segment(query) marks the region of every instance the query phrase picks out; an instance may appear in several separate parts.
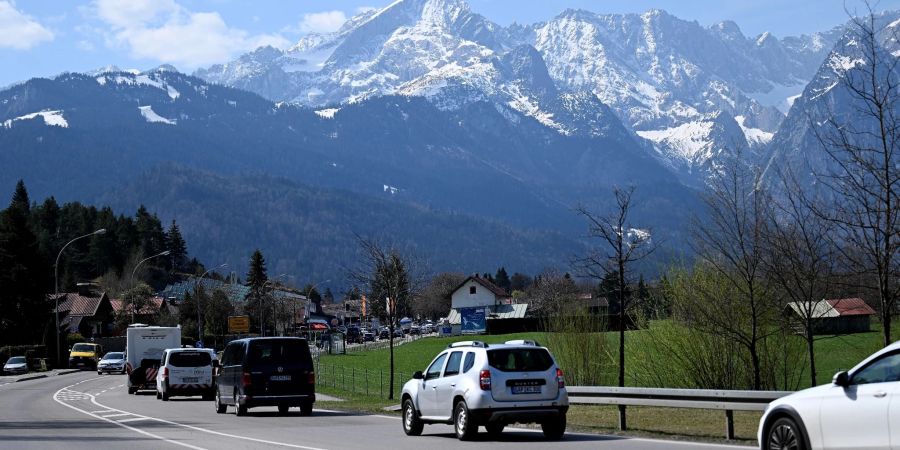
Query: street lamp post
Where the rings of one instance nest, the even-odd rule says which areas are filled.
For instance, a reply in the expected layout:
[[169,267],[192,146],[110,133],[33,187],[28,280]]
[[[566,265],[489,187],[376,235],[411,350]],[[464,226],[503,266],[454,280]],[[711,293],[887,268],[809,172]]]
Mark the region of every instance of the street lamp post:
[[[134,268],[131,275],[130,283],[132,291],[135,287],[134,282],[135,273],[140,266],[145,262],[151,259],[162,256],[166,256],[172,253],[168,250],[162,252],[146,258],[138,262]],[[131,322],[134,323],[135,321],[135,316],[134,293],[132,292],[132,301],[131,308],[132,306]]]
[[209,272],[223,268],[229,266],[226,262],[214,268],[210,269],[206,271],[200,276],[195,284],[195,295],[197,304],[198,320],[198,342],[202,343],[203,337],[203,317],[200,304],[201,300],[199,294],[199,286],[203,279]]
[[60,258],[63,252],[69,245],[78,240],[95,235],[103,235],[106,231],[105,227],[90,233],[74,238],[64,245],[58,254],[54,265],[55,297],[55,312],[56,332],[57,364],[61,366],[61,356],[60,333],[59,313],[58,309],[59,305],[58,274],[58,266]]

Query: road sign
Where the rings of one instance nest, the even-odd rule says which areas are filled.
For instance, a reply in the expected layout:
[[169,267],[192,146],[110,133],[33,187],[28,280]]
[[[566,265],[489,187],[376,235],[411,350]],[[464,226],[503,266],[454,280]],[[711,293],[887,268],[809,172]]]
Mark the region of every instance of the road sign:
[[229,333],[249,333],[250,323],[249,316],[244,315],[242,316],[229,316],[228,321],[228,327]]

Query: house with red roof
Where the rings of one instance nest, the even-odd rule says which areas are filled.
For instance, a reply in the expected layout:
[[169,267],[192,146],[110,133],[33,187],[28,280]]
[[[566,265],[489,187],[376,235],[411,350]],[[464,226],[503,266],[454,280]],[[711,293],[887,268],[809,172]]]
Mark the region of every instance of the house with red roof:
[[105,292],[101,293],[94,293],[85,291],[70,293],[60,293],[58,298],[50,294],[50,301],[55,304],[58,299],[58,307],[55,312],[59,315],[60,330],[69,333],[78,333],[86,338],[110,336],[114,334],[114,327],[115,315],[113,307],[108,296]]
[[812,320],[813,333],[818,335],[825,334],[842,334],[864,332],[871,331],[871,317],[877,313],[862,298],[845,298],[843,299],[825,299],[815,302],[793,302],[788,304],[785,309],[786,313],[791,314],[799,321],[804,321],[808,318]]

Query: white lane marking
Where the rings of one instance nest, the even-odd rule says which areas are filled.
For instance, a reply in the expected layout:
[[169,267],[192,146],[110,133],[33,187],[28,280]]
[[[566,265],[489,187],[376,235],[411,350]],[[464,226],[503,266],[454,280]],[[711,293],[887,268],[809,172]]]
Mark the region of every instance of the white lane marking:
[[103,410],[91,411],[91,413],[96,414],[104,413],[117,412],[116,410],[112,410],[106,409],[108,410]]
[[[138,414],[112,408],[97,402],[95,397],[89,394],[81,393],[88,396],[93,404],[99,407],[122,413],[127,413],[124,415],[133,415],[140,419],[153,420],[158,422],[180,427],[211,434],[238,439],[266,444],[306,450],[326,450],[321,448],[305,446],[261,439],[225,433],[175,422],[150,416]],[[192,448],[201,449],[200,447],[196,447],[164,438],[124,424],[120,421],[117,421],[100,416],[64,403],[56,399],[56,393],[53,399],[61,404],[89,415],[121,426],[155,438]],[[73,385],[60,389],[57,394],[65,390],[75,385]]]
[[141,417],[137,417],[135,418],[131,418],[118,420],[119,423],[133,422],[135,421],[148,420],[147,418]]
[[171,444],[185,447],[197,450],[206,450],[206,449],[188,444],[168,439],[130,426],[119,422],[112,419],[108,419],[85,410],[81,409],[57,399],[57,395],[71,387],[81,383],[75,383],[75,384],[65,387],[56,392],[53,397],[54,401],[66,407],[90,416],[100,420],[103,420],[138,433],[153,438],[158,439]]
[[108,418],[118,417],[132,415],[129,413],[121,413],[117,414],[115,414],[105,415],[101,417]]

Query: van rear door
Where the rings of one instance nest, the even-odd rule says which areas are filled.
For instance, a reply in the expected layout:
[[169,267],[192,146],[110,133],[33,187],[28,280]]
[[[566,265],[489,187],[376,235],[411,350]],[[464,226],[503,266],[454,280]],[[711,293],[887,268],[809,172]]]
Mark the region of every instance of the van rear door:
[[169,371],[169,385],[210,385],[212,382],[212,359],[208,351],[177,351],[169,353],[167,364]]
[[559,391],[553,358],[546,349],[538,347],[514,347],[508,348],[489,349],[487,353],[492,377],[491,392],[494,399],[498,401],[509,401],[552,400],[558,396]]
[[312,394],[315,392],[313,378],[313,364],[308,345],[306,340],[294,338],[274,338],[272,339],[256,339],[251,341],[248,350],[247,359],[244,370],[250,372],[252,384],[252,395],[267,396]]

